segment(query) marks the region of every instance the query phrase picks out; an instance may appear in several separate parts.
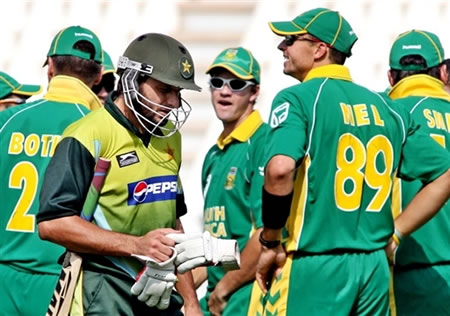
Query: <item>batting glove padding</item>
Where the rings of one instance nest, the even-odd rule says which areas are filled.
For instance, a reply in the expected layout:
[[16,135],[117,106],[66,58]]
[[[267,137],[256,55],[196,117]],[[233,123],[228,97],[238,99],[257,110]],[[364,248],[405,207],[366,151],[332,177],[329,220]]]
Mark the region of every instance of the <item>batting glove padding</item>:
[[178,254],[175,260],[175,264],[179,273],[183,273],[199,266],[212,265],[222,265],[226,271],[231,270],[239,269],[240,265],[240,257],[239,248],[235,239],[221,239],[213,237],[207,231],[203,233],[177,234],[169,234],[166,236],[176,242],[175,248]]
[[173,254],[171,258],[164,262],[157,262],[150,257],[138,255],[131,255],[146,263],[146,266],[142,272],[138,275],[137,280],[131,289],[131,293],[137,296],[138,300],[145,302],[150,307],[155,307],[161,310],[166,309],[169,305],[171,293],[177,278],[175,274],[175,268],[174,261],[177,255],[177,251],[173,248]]

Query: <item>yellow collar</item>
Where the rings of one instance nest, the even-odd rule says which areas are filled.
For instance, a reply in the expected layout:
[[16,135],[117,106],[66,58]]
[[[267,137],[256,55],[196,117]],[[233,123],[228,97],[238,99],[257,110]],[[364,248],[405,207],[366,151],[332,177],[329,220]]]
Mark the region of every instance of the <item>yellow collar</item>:
[[53,101],[75,103],[83,105],[89,109],[94,110],[103,106],[97,96],[93,93],[91,89],[87,86],[80,80],[76,78],[68,76],[59,75],[54,77],[53,77],[49,83],[48,91],[43,98],[47,100]]
[[389,97],[393,99],[404,98],[404,97],[415,96],[423,97],[427,96],[429,97],[443,99],[450,102],[450,95],[444,90],[444,86],[442,81],[428,75],[420,74],[406,77],[401,80],[393,87],[389,93]]
[[219,137],[217,141],[217,146],[222,150],[229,144],[234,140],[242,142],[247,141],[263,123],[263,121],[258,111],[254,110],[247,118],[226,137],[224,139],[222,133]]
[[320,66],[313,69],[309,71],[309,72],[303,81],[304,82],[316,78],[321,78],[325,77],[335,79],[345,80],[348,81],[352,81],[349,70],[348,68],[342,65],[333,64],[329,64],[331,65]]

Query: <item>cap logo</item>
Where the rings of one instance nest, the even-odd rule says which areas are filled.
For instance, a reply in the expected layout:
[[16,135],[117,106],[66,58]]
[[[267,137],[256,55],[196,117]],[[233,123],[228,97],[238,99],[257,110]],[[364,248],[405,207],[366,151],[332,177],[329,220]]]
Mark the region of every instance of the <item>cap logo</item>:
[[225,54],[224,58],[228,60],[232,60],[232,59],[236,58],[236,56],[238,52],[236,49],[229,49]]
[[416,45],[402,45],[402,49],[408,50],[411,49],[422,49],[422,45],[420,44]]
[[187,79],[191,78],[193,74],[193,70],[192,65],[186,57],[182,57],[179,61],[179,66],[180,72],[183,78]]
[[91,34],[85,33],[81,33],[75,32],[74,35],[78,37],[83,36],[88,37],[92,39],[93,39],[93,36]]

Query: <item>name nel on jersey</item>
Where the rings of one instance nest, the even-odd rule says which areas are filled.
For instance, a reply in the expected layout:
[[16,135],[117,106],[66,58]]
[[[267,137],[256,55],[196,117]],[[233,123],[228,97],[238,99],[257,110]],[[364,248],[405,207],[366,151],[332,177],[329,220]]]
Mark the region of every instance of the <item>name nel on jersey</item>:
[[144,179],[139,181],[128,184],[128,205],[133,205],[149,203],[159,201],[176,200],[177,192],[177,175],[171,175],[169,176],[161,176]]

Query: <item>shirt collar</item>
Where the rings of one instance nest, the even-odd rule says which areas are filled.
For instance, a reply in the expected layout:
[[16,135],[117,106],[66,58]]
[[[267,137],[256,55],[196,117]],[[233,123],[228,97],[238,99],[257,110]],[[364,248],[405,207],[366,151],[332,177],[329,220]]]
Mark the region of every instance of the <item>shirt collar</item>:
[[450,96],[444,89],[444,85],[442,81],[435,78],[431,76],[423,74],[419,74],[406,77],[401,80],[395,85],[392,88],[389,93],[389,97],[393,99],[404,98],[404,97],[415,96],[423,97],[425,96],[442,99],[450,102]]
[[312,79],[318,78],[322,78],[326,77],[328,78],[344,80],[348,81],[352,81],[352,79],[348,68],[342,65],[332,64],[328,65],[327,65],[316,67],[309,71],[309,72],[303,81],[304,82],[305,82]]
[[80,80],[74,77],[59,75],[54,77],[50,80],[47,93],[42,97],[47,100],[54,101],[75,103],[83,105],[89,109],[94,110],[102,107],[102,105],[96,94],[86,85]]
[[247,141],[256,131],[263,123],[263,121],[258,111],[254,110],[246,119],[227,136],[224,139],[222,133],[219,137],[217,141],[217,146],[222,150],[229,144],[234,140],[241,142]]

